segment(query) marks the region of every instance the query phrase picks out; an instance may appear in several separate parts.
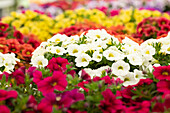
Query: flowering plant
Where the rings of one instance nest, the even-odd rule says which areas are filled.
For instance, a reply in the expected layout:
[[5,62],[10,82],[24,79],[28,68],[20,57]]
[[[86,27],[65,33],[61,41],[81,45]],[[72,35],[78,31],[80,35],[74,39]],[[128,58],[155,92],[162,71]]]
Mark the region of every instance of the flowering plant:
[[15,28],[25,35],[33,34],[37,36],[39,38],[36,40],[42,40],[40,41],[46,40],[52,36],[54,32],[55,34],[56,32],[54,27],[55,25],[55,23],[53,19],[44,14],[40,14],[40,13],[28,10],[23,13],[11,12],[11,16],[3,17],[1,21],[4,23],[11,24],[9,25],[15,26]]
[[[80,36],[74,36],[68,37],[65,35],[58,34],[54,36],[46,42],[41,43],[41,44],[33,53],[31,61],[31,65],[38,67],[44,67],[48,65],[48,60],[54,57],[60,57],[67,58],[69,62],[73,62],[77,69],[75,71],[81,73],[81,69],[83,69],[89,73],[93,79],[94,76],[105,76],[102,71],[106,69],[111,69],[112,73],[115,77],[121,78],[124,81],[128,80],[129,81],[122,84],[126,86],[136,84],[140,81],[139,80],[147,77],[141,72],[143,71],[152,70],[152,65],[158,63],[161,65],[167,65],[170,63],[168,55],[160,54],[163,53],[169,54],[168,49],[170,44],[163,42],[169,40],[169,34],[166,38],[162,38],[157,40],[150,40],[146,41],[140,45],[137,43],[126,37],[122,41],[122,43],[119,42],[117,38],[112,35],[108,34],[104,29],[100,30],[90,30],[86,33]],[[161,60],[164,59],[165,61]]]
[[136,28],[137,32],[136,37],[140,37],[141,39],[146,40],[150,38],[157,38],[157,37],[162,35],[164,34],[168,34],[168,33],[170,30],[170,20],[161,17],[159,18],[150,17],[145,19],[137,25],[137,30]]

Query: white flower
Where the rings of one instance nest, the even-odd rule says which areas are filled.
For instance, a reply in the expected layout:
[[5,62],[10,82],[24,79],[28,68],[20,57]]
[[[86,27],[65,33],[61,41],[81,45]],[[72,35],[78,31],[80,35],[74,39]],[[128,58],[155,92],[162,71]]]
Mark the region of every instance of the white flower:
[[139,81],[141,79],[145,79],[144,74],[143,75],[142,71],[140,71],[136,69],[134,71],[134,75],[135,79]]
[[108,38],[106,37],[110,37],[110,35],[105,31],[107,30],[101,29],[103,30],[98,29],[96,30],[89,30],[87,34],[86,32],[86,36],[90,38],[91,39],[95,40],[98,39],[103,39],[101,40]]
[[80,52],[81,49],[79,45],[75,44],[71,44],[69,45],[68,46],[67,51],[69,54],[69,55],[73,56],[77,56]]
[[77,68],[78,67],[84,67],[88,66],[88,65],[91,60],[91,58],[88,54],[82,53],[83,54],[79,54],[75,60]]
[[1,68],[4,64],[5,58],[4,54],[0,53],[0,66]]
[[151,46],[146,46],[146,47],[141,49],[141,51],[142,55],[146,58],[144,59],[151,60],[152,58],[152,57],[155,53],[155,48],[154,48]]
[[124,59],[125,56],[121,54],[120,53],[113,50],[106,50],[103,52],[103,56],[107,58],[105,59],[112,61],[117,60]]
[[55,54],[62,55],[67,52],[66,51],[64,48],[57,46],[53,47],[52,45],[50,52]]
[[97,61],[95,62],[100,62],[102,59],[102,54],[99,53],[99,51],[95,51],[93,54],[92,60]]
[[67,35],[57,34],[55,35],[51,38],[46,41],[48,42],[58,44],[59,42],[64,41],[69,37],[65,36]]
[[48,65],[48,61],[45,57],[44,59],[44,56],[38,56],[33,59],[31,59],[31,63],[29,63],[36,67],[44,67]]
[[103,48],[103,49],[107,48],[106,42],[99,39],[99,41],[98,39],[95,43],[94,41],[94,45],[95,45],[97,50],[99,50]]
[[120,60],[118,61],[114,63],[113,62],[111,69],[112,69],[112,73],[116,75],[117,76],[124,76],[129,72],[130,68],[129,64],[123,61],[124,60]]
[[[96,74],[94,75],[101,77],[101,76],[105,71],[106,73],[106,70],[110,69],[110,66],[103,66],[95,70],[96,72]],[[106,75],[105,74],[105,76],[106,76]]]
[[130,72],[129,73],[122,77],[120,78],[124,81],[123,84],[125,87],[130,85],[134,85],[138,83],[139,81],[135,79],[134,74],[135,73]]
[[139,45],[139,44],[133,41],[127,37],[124,37],[126,38],[122,40],[122,44],[123,42],[124,44],[129,46],[129,47],[133,46],[137,45],[135,46]]
[[132,65],[142,65],[143,64],[143,60],[141,55],[139,54],[133,53],[135,54],[131,54],[127,56],[127,57],[129,61]]
[[164,45],[162,46],[160,51],[163,52],[168,53],[166,54],[170,54],[170,44],[168,45]]

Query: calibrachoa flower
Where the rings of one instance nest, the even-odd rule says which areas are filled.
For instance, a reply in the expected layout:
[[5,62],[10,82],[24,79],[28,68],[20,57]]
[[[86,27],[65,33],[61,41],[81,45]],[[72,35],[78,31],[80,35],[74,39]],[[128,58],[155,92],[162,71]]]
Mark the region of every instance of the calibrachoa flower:
[[170,66],[160,66],[158,67],[154,67],[154,71],[153,74],[155,77],[156,78],[160,80],[170,80]]
[[164,95],[169,94],[170,94],[170,86],[169,88],[170,84],[170,81],[162,80],[158,82],[157,85],[157,91],[164,93]]
[[103,93],[102,91],[102,94],[104,98],[104,100],[100,101],[100,103],[99,107],[102,111],[103,113],[107,113],[114,112],[112,113],[116,112],[120,112],[124,110],[124,107],[122,101],[118,99],[116,99],[116,97],[112,92],[110,89],[106,89]]
[[0,93],[0,101],[4,101],[11,98],[17,98],[18,94],[17,92],[13,90],[9,91],[3,90],[1,88]]
[[10,109],[6,106],[4,105],[0,105],[0,110],[1,108],[0,113],[10,113]]
[[38,85],[38,90],[42,92],[44,95],[48,93],[55,91],[53,90],[55,89],[59,91],[61,91],[65,90],[65,89],[67,85],[66,74],[65,76],[62,72],[58,71],[54,71],[52,76],[51,77],[47,77],[42,80],[38,82],[37,87]]

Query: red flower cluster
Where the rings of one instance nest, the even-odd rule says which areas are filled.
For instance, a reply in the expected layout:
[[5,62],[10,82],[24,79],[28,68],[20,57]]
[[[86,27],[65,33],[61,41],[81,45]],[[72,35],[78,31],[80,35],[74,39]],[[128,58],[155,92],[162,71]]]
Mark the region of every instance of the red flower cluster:
[[162,36],[160,35],[167,34],[170,30],[170,20],[167,19],[162,17],[157,18],[155,17],[150,17],[145,19],[137,25],[137,34],[134,35],[134,37],[139,37],[144,40],[146,40],[150,38],[156,38],[158,36]]

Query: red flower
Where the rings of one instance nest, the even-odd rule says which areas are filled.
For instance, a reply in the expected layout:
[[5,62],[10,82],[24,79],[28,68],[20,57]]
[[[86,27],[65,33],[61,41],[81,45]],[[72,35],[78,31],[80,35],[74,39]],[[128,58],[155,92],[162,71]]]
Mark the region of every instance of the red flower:
[[40,42],[36,40],[35,40],[32,38],[30,38],[27,43],[28,44],[32,45],[32,46],[35,50],[40,44]]
[[99,107],[102,111],[104,113],[114,113],[122,111],[124,108],[125,107],[121,104],[123,104],[121,100],[117,99],[116,98],[116,97],[112,92],[110,89],[106,89],[106,90],[102,92],[102,94],[104,98],[104,100],[101,100],[100,103]]
[[42,73],[41,71],[36,70],[33,74],[33,81],[36,85],[37,84],[42,80],[43,80]]
[[87,81],[83,81],[78,83],[78,87],[82,87],[80,88],[84,89],[85,92],[88,92],[89,90],[89,89],[84,87],[84,84],[88,84],[90,82]]
[[5,37],[9,34],[7,33],[0,32],[0,37]]
[[18,39],[8,39],[7,42],[8,46],[13,46],[21,44],[16,40]]
[[9,52],[16,53],[20,52],[20,48],[17,44],[17,46],[13,45],[15,46],[9,46],[8,50],[9,48]]
[[7,42],[5,38],[0,38],[0,44],[5,45],[7,44]]
[[140,79],[140,81],[135,85],[133,86],[140,86],[145,85],[143,84],[149,85],[154,82],[153,81],[153,80],[149,78],[145,78],[147,79]]
[[170,81],[164,81],[166,80],[162,81],[159,81],[157,84],[157,91],[161,92],[165,94],[170,94]]
[[90,82],[91,80],[91,78],[89,74],[85,72],[86,71],[82,69],[81,78],[82,79]]
[[57,90],[60,91],[66,90],[65,89],[67,85],[66,74],[65,76],[62,72],[58,71],[54,71],[52,76],[51,77],[47,77],[43,80],[39,82],[38,83],[37,87],[38,85],[38,90],[42,92],[44,94],[46,94],[54,91],[55,88]]
[[161,113],[165,112],[164,111],[164,105],[161,103],[157,102],[152,110],[152,112]]
[[149,101],[144,101],[141,103],[135,105],[137,106],[130,106],[130,107],[125,109],[126,113],[149,113],[150,108],[151,104]]
[[161,36],[162,35],[167,34],[167,31],[161,30],[162,31],[158,31],[157,36]]
[[0,23],[0,30],[2,31],[6,31],[9,26],[9,25],[4,23]]
[[9,52],[7,51],[9,51],[7,46],[3,45],[4,46],[0,46],[0,52],[4,54]]
[[15,38],[16,36],[16,38],[21,44],[25,43],[23,41],[24,36],[23,35],[20,31],[15,31],[13,35]]
[[156,79],[162,80],[166,80],[164,79],[169,80],[170,80],[170,65],[168,66],[164,66],[154,67],[154,70],[153,75],[154,75]]
[[34,52],[34,48],[30,47],[31,48],[26,48],[23,50],[22,51],[22,55],[25,57],[31,57],[32,55],[33,50]]
[[0,101],[2,101],[12,98],[17,98],[18,95],[16,91],[13,90],[9,91],[4,90],[0,90]]
[[159,28],[160,27],[163,25],[169,24],[169,20],[165,18],[159,18],[158,21]]
[[12,77],[15,78],[15,79],[17,83],[17,85],[21,84],[25,84],[25,74],[20,70],[16,70],[16,71],[12,73]]
[[[170,31],[170,26],[168,25],[163,25],[162,27],[161,25],[161,30],[166,31],[166,32]],[[160,36],[160,35],[159,34],[159,36]]]
[[10,113],[10,111],[8,107],[4,105],[0,105],[0,113]]

